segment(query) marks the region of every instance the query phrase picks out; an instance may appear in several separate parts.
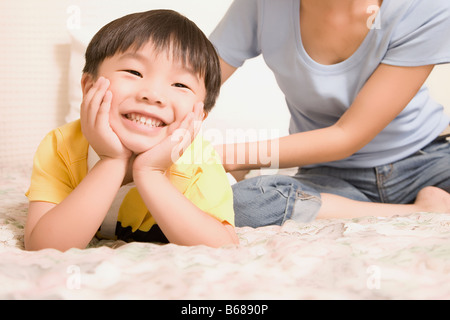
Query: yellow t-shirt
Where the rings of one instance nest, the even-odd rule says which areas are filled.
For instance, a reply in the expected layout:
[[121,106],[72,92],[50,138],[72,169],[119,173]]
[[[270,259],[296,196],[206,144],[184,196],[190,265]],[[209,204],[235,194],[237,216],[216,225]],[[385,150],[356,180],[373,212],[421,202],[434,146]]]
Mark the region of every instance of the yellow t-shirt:
[[[26,194],[30,201],[42,201],[58,204],[70,194],[88,173],[88,156],[89,145],[81,130],[81,125],[79,119],[54,130],[45,137],[39,146],[35,155],[30,187]],[[217,154],[212,146],[200,137],[197,137],[191,145],[183,154],[181,158],[168,169],[167,175],[172,184],[193,203],[199,208],[219,220],[234,225],[233,197],[228,178]],[[126,186],[122,195],[116,214],[115,238],[127,241],[167,242],[166,238],[159,228],[146,207],[136,188],[132,186]]]

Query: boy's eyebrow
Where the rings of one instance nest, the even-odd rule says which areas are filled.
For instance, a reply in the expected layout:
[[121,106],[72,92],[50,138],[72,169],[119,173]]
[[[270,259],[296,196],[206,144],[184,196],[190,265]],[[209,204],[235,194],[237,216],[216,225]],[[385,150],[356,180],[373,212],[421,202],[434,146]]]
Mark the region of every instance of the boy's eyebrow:
[[147,60],[146,56],[137,52],[127,52],[123,54],[119,57],[119,60],[127,59],[132,58],[130,59],[135,59],[140,61],[143,62]]
[[[130,59],[135,59],[143,63],[147,61],[148,61],[148,57],[138,52],[126,52],[119,57],[119,60]],[[197,72],[193,68],[188,65],[184,65],[178,69],[184,70],[199,80],[199,76]]]

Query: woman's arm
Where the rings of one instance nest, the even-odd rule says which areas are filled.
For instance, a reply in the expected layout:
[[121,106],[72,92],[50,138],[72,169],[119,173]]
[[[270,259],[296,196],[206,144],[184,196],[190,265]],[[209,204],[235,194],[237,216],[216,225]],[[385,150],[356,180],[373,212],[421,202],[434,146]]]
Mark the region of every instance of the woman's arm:
[[237,69],[237,68],[232,66],[227,63],[221,58],[219,58],[220,62],[222,79],[222,85]]
[[[369,79],[350,107],[335,124],[329,127],[295,134],[273,140],[224,146],[220,151],[227,171],[235,170],[252,169],[272,166],[283,168],[294,167],[343,159],[352,155],[366,145],[392,121],[408,104],[418,92],[433,69],[434,65],[414,67],[400,67],[381,64]],[[232,148],[235,152],[246,150],[245,161],[236,162],[225,158]],[[272,160],[262,159],[260,155],[267,155]],[[269,153],[259,152],[261,148],[267,149]]]

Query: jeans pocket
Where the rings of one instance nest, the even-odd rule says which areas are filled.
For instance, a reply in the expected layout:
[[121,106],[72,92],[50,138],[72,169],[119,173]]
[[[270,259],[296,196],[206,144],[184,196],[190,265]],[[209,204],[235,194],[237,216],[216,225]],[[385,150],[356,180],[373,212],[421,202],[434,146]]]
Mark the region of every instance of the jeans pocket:
[[294,206],[298,196],[299,182],[295,179],[288,176],[275,175],[273,176],[261,176],[242,181],[233,186],[235,217],[236,226],[240,227],[243,226],[257,227],[271,225],[281,225],[287,220],[291,218]]
[[434,141],[417,152],[421,154],[422,155],[433,154],[437,153],[441,153],[445,154],[450,155],[450,143],[449,141],[441,140],[436,140]]

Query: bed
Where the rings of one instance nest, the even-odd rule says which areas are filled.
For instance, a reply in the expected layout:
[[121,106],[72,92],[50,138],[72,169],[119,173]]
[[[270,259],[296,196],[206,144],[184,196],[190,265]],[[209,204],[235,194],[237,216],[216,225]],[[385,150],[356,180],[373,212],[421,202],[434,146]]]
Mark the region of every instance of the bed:
[[203,246],[185,247],[171,244],[131,243],[93,240],[85,250],[73,249],[63,253],[52,249],[30,252],[24,250],[23,237],[28,202],[24,194],[29,182],[30,168],[23,167],[10,170],[2,167],[0,181],[0,299],[187,299],[191,300],[244,299],[450,299],[450,214],[419,213],[404,217],[319,220],[304,225],[289,221],[282,226],[271,226],[253,229],[246,227],[237,229],[240,245],[214,249]]

